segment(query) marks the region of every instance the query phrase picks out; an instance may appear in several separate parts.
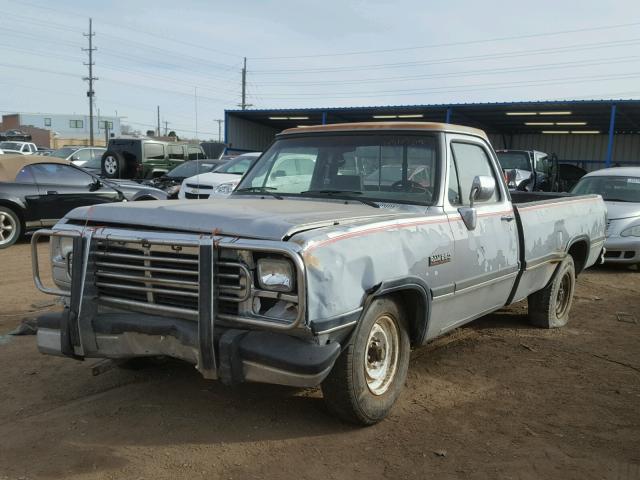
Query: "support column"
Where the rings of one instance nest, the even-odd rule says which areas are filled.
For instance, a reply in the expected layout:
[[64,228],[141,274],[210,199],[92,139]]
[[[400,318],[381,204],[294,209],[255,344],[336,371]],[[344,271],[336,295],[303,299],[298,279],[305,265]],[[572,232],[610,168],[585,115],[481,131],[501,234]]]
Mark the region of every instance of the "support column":
[[605,168],[609,168],[611,166],[613,151],[615,131],[616,104],[612,104],[611,107],[608,142],[607,151],[605,162]]
[[446,116],[445,123],[449,124],[451,119],[452,109],[451,107],[448,107],[446,111]]
[[322,125],[326,125],[327,121],[326,123],[327,117],[327,113],[328,112],[324,111],[322,113]]

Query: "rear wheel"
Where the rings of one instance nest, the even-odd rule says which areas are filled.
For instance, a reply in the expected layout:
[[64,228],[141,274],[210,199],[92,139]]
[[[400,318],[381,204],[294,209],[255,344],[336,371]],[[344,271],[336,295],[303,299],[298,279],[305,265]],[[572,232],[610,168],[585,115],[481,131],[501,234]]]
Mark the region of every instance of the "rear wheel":
[[322,386],[325,401],[330,411],[345,421],[362,425],[373,425],[386,417],[400,394],[405,381],[409,362],[410,348],[409,338],[403,312],[395,301],[390,298],[380,298],[372,303]]
[[102,174],[107,178],[113,179],[117,178],[121,178],[125,171],[125,162],[123,157],[118,152],[110,151],[106,151],[102,157]]
[[0,206],[0,249],[6,248],[16,243],[22,234],[22,227],[20,219],[14,211],[8,207]]
[[536,326],[544,328],[556,328],[564,326],[568,322],[575,286],[575,270],[573,258],[568,254],[560,264],[551,282],[543,289],[528,296],[528,314],[530,322]]

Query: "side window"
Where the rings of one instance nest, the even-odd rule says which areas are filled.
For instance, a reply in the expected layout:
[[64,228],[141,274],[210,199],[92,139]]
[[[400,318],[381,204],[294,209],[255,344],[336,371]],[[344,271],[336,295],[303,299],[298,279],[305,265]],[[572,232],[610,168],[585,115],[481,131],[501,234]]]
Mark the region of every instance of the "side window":
[[74,160],[89,162],[92,158],[90,149],[81,149],[74,153],[74,154],[72,158]]
[[168,151],[168,155],[170,159],[174,159],[183,160],[184,158],[184,153],[183,146],[181,145],[168,145],[167,147]]
[[549,169],[549,164],[548,157],[549,156],[545,155],[536,154],[535,158],[536,164],[535,171],[543,173],[547,173]]
[[188,156],[189,160],[191,160],[204,159],[205,157],[199,147],[188,147]]
[[[496,203],[499,199],[499,185],[492,167],[490,159],[484,149],[480,146],[475,144],[456,142],[451,142],[451,151],[458,182],[457,201],[453,205],[468,205],[472,182],[475,176],[489,176],[495,179],[496,184],[496,188],[492,197],[487,201],[482,203]],[[454,188],[454,184],[450,182],[449,189]],[[451,168],[450,170],[450,179],[451,181]],[[451,201],[451,191],[449,197]]]
[[462,205],[460,194],[460,186],[458,177],[457,173],[457,169],[452,154],[450,157],[448,168],[448,197],[450,205]]
[[76,168],[61,164],[36,164],[31,166],[35,179],[38,184],[51,184],[67,186],[83,187],[87,186],[93,182],[93,177],[86,173]]
[[32,172],[32,166],[25,166],[20,170],[16,176],[15,181],[17,183],[31,184],[35,183],[35,179]]
[[144,143],[144,159],[157,159],[161,160],[165,158],[164,147],[162,144],[148,143]]

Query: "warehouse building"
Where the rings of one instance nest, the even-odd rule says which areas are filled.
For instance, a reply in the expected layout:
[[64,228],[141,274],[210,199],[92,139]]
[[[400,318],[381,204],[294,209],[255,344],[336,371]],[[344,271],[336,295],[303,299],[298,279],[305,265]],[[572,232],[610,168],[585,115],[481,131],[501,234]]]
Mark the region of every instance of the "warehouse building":
[[575,100],[571,101],[552,101],[385,106],[359,107],[246,110],[226,110],[225,115],[225,141],[230,147],[243,150],[264,150],[272,141],[278,132],[295,126],[351,122],[378,121],[419,121],[452,123],[480,128],[487,132],[494,148],[536,150],[556,154],[561,162],[575,164],[590,171],[612,165],[640,165],[640,100]]

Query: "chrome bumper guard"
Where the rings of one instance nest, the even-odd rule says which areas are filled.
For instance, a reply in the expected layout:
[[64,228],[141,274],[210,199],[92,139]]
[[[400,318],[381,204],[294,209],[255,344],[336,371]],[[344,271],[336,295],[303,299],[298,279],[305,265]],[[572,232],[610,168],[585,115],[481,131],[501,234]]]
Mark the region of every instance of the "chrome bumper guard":
[[[96,336],[92,329],[92,320],[98,313],[98,306],[102,305],[122,310],[173,316],[198,322],[199,350],[198,368],[206,378],[216,378],[216,362],[214,352],[214,328],[216,320],[223,320],[239,327],[251,326],[274,331],[288,331],[301,327],[306,317],[305,269],[296,245],[283,245],[267,241],[245,240],[209,235],[197,235],[173,234],[171,239],[163,232],[140,232],[102,228],[88,228],[81,231],[68,229],[52,230],[40,230],[34,233],[31,242],[33,276],[36,287],[44,293],[70,298],[67,318],[61,324],[61,352],[67,356],[82,357],[99,352]],[[298,293],[294,295],[262,290],[255,287],[251,269],[241,262],[231,262],[219,254],[225,249],[285,255],[296,266]],[[71,237],[73,241],[73,260],[70,264],[71,290],[46,287],[40,273],[36,244],[41,237]],[[218,312],[218,301],[245,302],[255,297],[271,298],[296,303],[298,310],[296,318],[290,322],[253,315],[237,315]],[[162,257],[163,267],[155,267],[151,253],[153,247],[168,247],[177,251],[186,248],[195,253],[188,263],[191,268],[183,270],[184,260]],[[134,244],[144,249],[145,255],[139,258],[123,253],[110,254],[101,249],[105,244],[123,246]],[[184,298],[193,308],[157,304],[156,300],[164,294],[174,301]],[[219,268],[237,269],[237,273],[219,273]],[[124,293],[122,297],[104,295],[104,291]],[[126,274],[109,272],[108,267],[115,267]],[[156,278],[159,272],[172,278]],[[142,275],[137,276],[128,274],[138,270]],[[135,299],[126,296],[132,293],[136,295]],[[239,285],[227,283],[238,280]],[[176,280],[176,273],[183,276]],[[174,263],[181,268],[173,268]]]

